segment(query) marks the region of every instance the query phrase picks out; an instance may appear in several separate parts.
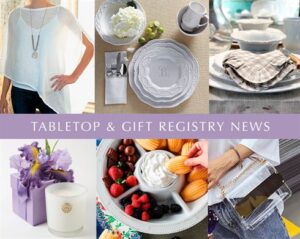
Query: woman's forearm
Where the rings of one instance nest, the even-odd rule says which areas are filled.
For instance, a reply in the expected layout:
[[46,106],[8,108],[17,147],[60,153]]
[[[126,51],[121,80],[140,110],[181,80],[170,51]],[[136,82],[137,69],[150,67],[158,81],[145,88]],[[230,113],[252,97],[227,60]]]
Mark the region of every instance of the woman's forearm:
[[224,153],[223,158],[224,156],[225,161],[229,162],[228,163],[227,166],[227,170],[229,170],[234,167],[234,166],[240,162],[244,161],[247,158],[253,154],[253,151],[245,146],[240,144],[237,145],[233,148],[235,149],[231,149]]
[[81,75],[88,65],[93,57],[94,51],[94,47],[92,43],[90,42],[86,36],[86,35],[83,34],[83,44],[84,44],[86,49],[80,62],[72,74],[73,77],[77,80]]
[[2,100],[6,99],[9,89],[11,85],[11,80],[6,77],[4,77],[3,85],[2,89],[1,98]]
[[239,144],[240,145],[236,145],[233,149],[230,149],[217,158],[209,161],[208,170],[208,174],[209,188],[211,188],[215,186],[223,176],[240,162],[241,162],[253,154],[252,150],[243,145]]

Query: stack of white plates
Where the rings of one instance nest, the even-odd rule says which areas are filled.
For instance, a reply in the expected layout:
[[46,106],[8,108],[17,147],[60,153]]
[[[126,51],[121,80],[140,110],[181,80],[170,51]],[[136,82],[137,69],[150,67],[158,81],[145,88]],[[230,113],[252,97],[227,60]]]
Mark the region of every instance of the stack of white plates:
[[199,66],[197,61],[188,48],[184,45],[172,40],[153,40],[139,49],[134,55],[129,67],[129,80],[131,87],[139,99],[143,102],[155,108],[172,108],[177,106],[191,97],[198,84],[199,78]]
[[210,64],[209,68],[210,76],[210,86],[215,88],[220,89],[227,91],[245,93],[273,93],[289,91],[294,90],[300,88],[300,75],[299,71],[295,71],[291,73],[284,79],[280,82],[273,86],[273,87],[266,90],[258,91],[247,91],[241,88],[233,81],[229,75],[225,73],[225,70],[223,66],[223,62],[225,57],[230,51],[226,51],[226,52],[210,57]]

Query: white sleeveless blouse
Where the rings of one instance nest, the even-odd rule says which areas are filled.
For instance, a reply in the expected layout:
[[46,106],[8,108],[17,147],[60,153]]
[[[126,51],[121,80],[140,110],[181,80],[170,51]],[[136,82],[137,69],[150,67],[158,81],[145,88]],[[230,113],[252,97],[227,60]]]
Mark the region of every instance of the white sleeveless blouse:
[[[84,51],[82,40],[83,31],[76,19],[68,10],[60,6],[36,9],[20,8],[15,9],[9,16],[7,44],[7,50],[4,71],[4,75],[13,82],[13,86],[24,89],[36,91],[48,106],[58,113],[71,113],[69,86],[64,87],[62,91],[55,92],[50,86],[54,83],[49,80],[56,75],[71,74],[79,63]],[[39,33],[40,31],[40,39],[38,47],[38,59],[32,57],[33,52],[32,39],[31,34],[33,33],[36,45]],[[32,19],[32,28],[31,25],[31,17]]]

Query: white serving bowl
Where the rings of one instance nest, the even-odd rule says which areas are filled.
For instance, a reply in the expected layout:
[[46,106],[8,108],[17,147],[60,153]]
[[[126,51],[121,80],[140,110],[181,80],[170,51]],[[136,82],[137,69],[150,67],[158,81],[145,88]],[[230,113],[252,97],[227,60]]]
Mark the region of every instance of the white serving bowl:
[[233,40],[237,41],[241,49],[253,52],[267,52],[275,50],[278,46],[279,43],[286,38],[286,35],[280,31],[266,31],[250,30],[248,31],[239,31],[233,32],[231,36],[232,36]]
[[162,201],[164,201],[171,197],[172,197],[172,192],[176,192],[180,193],[180,192],[184,185],[185,181],[185,176],[175,176],[176,178],[173,183],[166,187],[160,188],[162,187],[152,187],[147,184],[144,179],[142,174],[142,170],[141,167],[144,160],[147,155],[147,154],[156,153],[162,153],[167,154],[168,158],[172,158],[176,156],[175,155],[167,151],[163,150],[156,150],[154,151],[148,152],[143,155],[137,163],[136,165],[136,169],[134,174],[138,180],[139,181],[140,189],[145,192],[150,192],[154,194],[157,200]]
[[[140,183],[135,187],[131,188],[118,198],[113,198],[107,189],[102,179],[106,175],[107,169],[107,159],[106,154],[110,147],[116,149],[120,141],[115,139],[106,139],[102,140],[97,152],[97,190],[101,201],[106,209],[115,217],[120,221],[132,228],[143,233],[158,235],[176,233],[188,229],[201,222],[205,218],[207,217],[208,211],[208,199],[207,194],[201,198],[191,203],[185,203],[178,192],[178,185],[174,187],[174,185],[170,187],[171,192],[169,192],[171,196],[170,201],[171,202],[181,205],[183,210],[180,214],[167,215],[160,219],[151,220],[148,222],[142,221],[129,216],[124,212],[119,200],[131,194],[137,190],[142,190]],[[146,152],[136,143],[135,143],[142,157]],[[154,191],[149,192],[156,198]],[[136,167],[138,166],[138,161]]]
[[273,22],[272,20],[268,19],[262,19],[253,18],[249,19],[240,19],[236,21],[238,25],[240,30],[266,30]]
[[187,32],[182,29],[182,26],[181,28],[183,14],[187,11],[188,7],[189,6],[185,6],[178,12],[177,17],[177,25],[181,33],[189,37],[193,37],[197,36],[201,33],[207,28],[209,21],[209,17],[206,15],[203,16],[201,20],[200,25],[194,32]]
[[125,8],[127,5],[128,0],[106,0],[100,7],[96,15],[95,20],[95,24],[97,32],[104,41],[113,45],[119,46],[124,45],[129,45],[138,40],[139,37],[143,34],[146,27],[146,15],[144,10],[141,5],[138,1],[135,1],[137,8],[143,12],[144,18],[141,29],[139,29],[139,32],[135,37],[119,38],[113,34],[112,28],[111,17],[115,14],[117,14],[120,8]]

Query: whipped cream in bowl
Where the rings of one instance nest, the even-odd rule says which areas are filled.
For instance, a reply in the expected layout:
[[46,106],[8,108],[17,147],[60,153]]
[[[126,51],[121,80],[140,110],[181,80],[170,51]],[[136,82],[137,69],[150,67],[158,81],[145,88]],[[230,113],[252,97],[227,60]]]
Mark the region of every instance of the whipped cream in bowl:
[[136,166],[135,174],[140,184],[141,189],[144,191],[153,193],[161,200],[165,200],[169,198],[172,192],[176,191],[179,192],[184,184],[184,177],[179,176],[168,171],[165,167],[165,162],[171,158],[176,157],[172,153],[162,150],[156,150],[144,154],[138,162]]
[[162,188],[170,186],[176,179],[177,177],[178,176],[168,171],[165,167],[165,162],[170,158],[169,155],[165,152],[158,151],[154,151],[145,155],[141,164],[140,168],[142,172],[142,176],[144,180],[148,185],[148,186],[153,187]]

